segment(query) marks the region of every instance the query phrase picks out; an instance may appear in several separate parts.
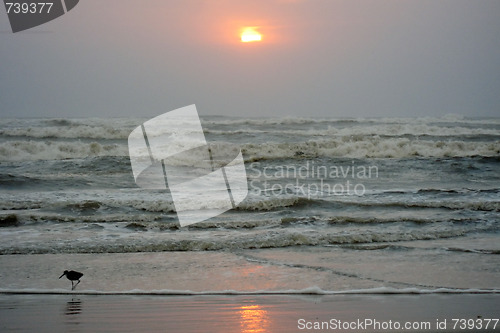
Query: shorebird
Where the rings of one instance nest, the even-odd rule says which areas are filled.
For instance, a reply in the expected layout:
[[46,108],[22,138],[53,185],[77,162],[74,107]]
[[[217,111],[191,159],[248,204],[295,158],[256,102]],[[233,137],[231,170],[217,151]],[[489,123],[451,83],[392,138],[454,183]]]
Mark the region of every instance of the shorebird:
[[[68,280],[70,280],[72,284],[72,289],[73,291],[80,282],[80,278],[84,275],[82,273],[75,271],[72,270],[70,271],[65,270],[61,276],[60,275],[59,279],[63,277],[64,276],[66,276]],[[74,280],[75,281],[79,281],[74,285],[73,284]]]

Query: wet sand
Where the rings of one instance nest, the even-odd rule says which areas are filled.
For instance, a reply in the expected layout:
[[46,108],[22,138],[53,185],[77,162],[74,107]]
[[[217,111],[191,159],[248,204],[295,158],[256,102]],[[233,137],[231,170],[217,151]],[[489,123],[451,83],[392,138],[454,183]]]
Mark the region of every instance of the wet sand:
[[[500,306],[500,295],[452,294],[417,295],[252,295],[230,296],[210,295],[200,296],[106,295],[66,295],[0,294],[0,331],[5,332],[194,332],[300,332],[309,331],[396,332],[401,330],[386,328],[408,323],[418,325],[418,329],[404,330],[416,332],[466,332],[474,330],[453,329],[453,318],[484,320],[497,317]],[[348,322],[354,329],[338,328]],[[496,332],[489,328],[480,332]],[[436,329],[439,322],[442,329]],[[500,330],[500,323],[495,330]]]

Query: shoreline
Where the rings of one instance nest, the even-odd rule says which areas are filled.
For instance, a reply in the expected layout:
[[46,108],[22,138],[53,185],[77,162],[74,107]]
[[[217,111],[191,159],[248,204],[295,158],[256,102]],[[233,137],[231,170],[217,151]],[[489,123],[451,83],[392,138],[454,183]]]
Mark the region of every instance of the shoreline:
[[297,295],[314,296],[342,296],[346,295],[361,296],[375,296],[379,295],[383,296],[398,295],[496,295],[500,295],[500,289],[447,289],[443,288],[435,289],[427,289],[405,288],[399,289],[383,287],[379,288],[352,290],[323,290],[317,287],[313,287],[300,290],[269,290],[247,291],[228,290],[214,291],[169,290],[141,290],[119,291],[102,291],[92,290],[72,291],[63,289],[49,290],[23,289],[16,290],[0,289],[0,295],[48,295],[103,296],[203,296],[293,296]]

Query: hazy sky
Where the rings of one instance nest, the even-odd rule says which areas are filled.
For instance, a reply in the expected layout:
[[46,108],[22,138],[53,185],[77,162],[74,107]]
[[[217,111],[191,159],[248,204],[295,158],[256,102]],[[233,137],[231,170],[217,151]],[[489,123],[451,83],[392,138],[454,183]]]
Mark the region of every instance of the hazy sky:
[[[195,103],[201,115],[350,117],[431,116],[454,114],[469,116],[500,116],[500,1],[424,0],[365,1],[343,0],[82,0],[75,8],[58,19],[23,32],[12,34],[5,10],[0,7],[0,117],[154,116],[176,108]],[[243,27],[255,27],[262,35],[262,42],[241,43],[239,33]]]

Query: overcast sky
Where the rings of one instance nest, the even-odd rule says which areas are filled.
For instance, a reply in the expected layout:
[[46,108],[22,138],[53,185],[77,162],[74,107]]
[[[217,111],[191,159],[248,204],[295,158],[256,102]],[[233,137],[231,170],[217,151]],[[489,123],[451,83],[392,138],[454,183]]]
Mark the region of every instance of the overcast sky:
[[[24,32],[12,33],[5,10],[0,7],[0,117],[61,117],[132,116],[151,117],[173,109],[195,103],[200,115],[349,117],[436,116],[455,114],[467,116],[500,116],[500,1],[424,0],[365,1],[345,0],[82,0],[73,10],[55,20]],[[262,42],[242,43],[239,34],[242,27],[253,27],[262,34]]]

